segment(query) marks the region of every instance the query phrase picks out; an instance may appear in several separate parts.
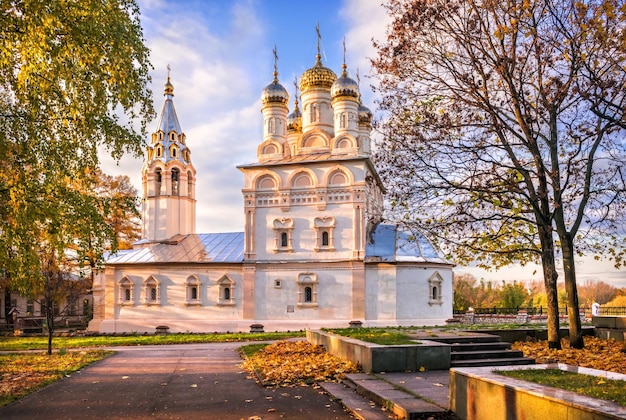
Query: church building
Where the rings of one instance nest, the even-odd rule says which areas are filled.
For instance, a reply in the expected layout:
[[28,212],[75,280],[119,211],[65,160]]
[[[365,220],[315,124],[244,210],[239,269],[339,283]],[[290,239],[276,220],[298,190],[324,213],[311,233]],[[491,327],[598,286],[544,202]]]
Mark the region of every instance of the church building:
[[153,332],[157,326],[168,326],[170,332],[250,331],[250,325],[261,324],[266,331],[311,329],[325,327],[348,327],[351,321],[360,321],[365,326],[399,326],[443,324],[452,314],[452,264],[445,260],[421,234],[403,231],[391,224],[383,223],[383,187],[371,159],[372,112],[361,103],[358,83],[349,76],[345,62],[339,77],[322,63],[319,49],[314,65],[302,74],[291,113],[288,91],[280,84],[276,67],[273,81],[262,90],[261,101],[263,128],[255,162],[238,166],[243,175],[243,233],[196,233],[196,187],[196,170],[191,161],[194,138],[188,141],[180,125],[173,103],[174,89],[169,77],[164,90],[165,99],[156,131],[151,136],[142,170],[143,198],[143,237],[130,251],[121,251],[109,259],[93,284],[94,316],[88,329],[102,333]]

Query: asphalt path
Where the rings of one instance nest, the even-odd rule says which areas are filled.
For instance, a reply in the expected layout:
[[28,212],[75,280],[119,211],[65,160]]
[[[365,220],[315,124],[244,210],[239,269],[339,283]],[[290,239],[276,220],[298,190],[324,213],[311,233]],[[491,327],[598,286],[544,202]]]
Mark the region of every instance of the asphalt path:
[[342,406],[319,388],[315,386],[278,388],[261,387],[240,365],[242,361],[237,351],[242,343],[213,343],[203,344],[124,347],[112,348],[117,354],[62,379],[27,397],[0,409],[0,419],[121,419],[252,419],[256,420],[285,419],[354,419],[352,415],[344,411]]

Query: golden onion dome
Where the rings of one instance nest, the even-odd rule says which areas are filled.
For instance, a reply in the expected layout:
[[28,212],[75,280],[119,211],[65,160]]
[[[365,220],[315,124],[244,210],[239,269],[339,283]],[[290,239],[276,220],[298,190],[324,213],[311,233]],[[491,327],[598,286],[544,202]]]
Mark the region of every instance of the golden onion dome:
[[317,53],[315,65],[311,68],[307,69],[302,75],[300,79],[300,89],[302,93],[304,93],[312,89],[323,89],[330,90],[330,89],[337,78],[336,74],[330,69],[322,65],[321,60],[321,55]]
[[372,112],[369,108],[362,104],[360,104],[358,109],[359,121],[360,124],[365,124],[370,125],[372,121],[373,116]]
[[275,105],[279,105],[287,107],[289,100],[289,96],[288,92],[279,82],[277,76],[278,76],[277,72],[274,72],[274,80],[262,90],[261,101],[264,106],[272,104]]
[[292,113],[287,116],[287,130],[290,132],[302,132],[302,115],[299,109],[297,98],[295,101],[295,108]]
[[346,63],[342,64],[342,71],[341,75],[333,84],[331,88],[331,95],[333,99],[340,97],[347,97],[355,101],[358,101],[359,95],[359,90],[358,83],[354,80],[348,76]]

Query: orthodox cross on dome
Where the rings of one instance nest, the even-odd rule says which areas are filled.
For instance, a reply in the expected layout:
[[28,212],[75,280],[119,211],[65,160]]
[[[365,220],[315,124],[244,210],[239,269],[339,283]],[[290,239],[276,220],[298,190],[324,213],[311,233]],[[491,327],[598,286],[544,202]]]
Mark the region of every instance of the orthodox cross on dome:
[[345,37],[344,35],[343,42],[343,53],[342,76],[346,77],[347,75],[346,53],[346,46],[345,41]]
[[167,76],[169,81],[170,77],[171,67],[169,63],[167,66],[168,75]]
[[276,44],[273,49],[274,61],[274,77],[275,81],[277,81],[278,71],[277,65],[278,59]]
[[293,82],[295,89],[295,106],[297,109],[298,105],[299,89],[299,86],[297,76],[293,78],[295,79],[294,80]]
[[321,38],[320,26],[319,21],[316,26],[316,31],[318,40],[317,41],[317,55],[321,57]]

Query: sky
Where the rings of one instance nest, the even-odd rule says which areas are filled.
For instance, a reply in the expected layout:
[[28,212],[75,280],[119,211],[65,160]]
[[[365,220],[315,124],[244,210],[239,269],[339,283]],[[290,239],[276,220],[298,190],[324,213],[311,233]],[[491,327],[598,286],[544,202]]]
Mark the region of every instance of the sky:
[[[372,76],[370,60],[377,55],[371,40],[384,40],[389,19],[379,0],[318,0],[312,1],[258,0],[138,0],[144,34],[154,68],[151,74],[155,109],[158,115],[163,104],[163,86],[167,78],[169,64],[174,92],[174,105],[189,147],[193,164],[197,171],[196,193],[197,199],[197,233],[243,231],[243,175],[236,166],[256,161],[257,147],[262,140],[262,122],[260,96],[263,88],[273,80],[274,61],[273,48],[277,49],[279,80],[291,95],[289,107],[293,111],[294,80],[315,63],[318,42],[316,27],[319,23],[323,64],[339,75],[344,58],[344,38],[346,62],[350,76],[355,79],[358,70],[363,103],[373,111],[375,119],[379,114],[371,87],[376,81]],[[579,281],[602,280],[620,287],[626,287],[626,271],[615,271],[608,262],[597,262],[587,258],[578,262]],[[490,272],[473,268],[457,268],[457,271],[468,272],[481,279],[496,281],[537,280],[542,279],[540,267],[529,266]],[[127,156],[117,163],[103,155],[103,171],[111,175],[128,175],[136,189],[141,192],[141,176],[142,158]],[[157,129],[158,116],[147,128],[150,133]]]

